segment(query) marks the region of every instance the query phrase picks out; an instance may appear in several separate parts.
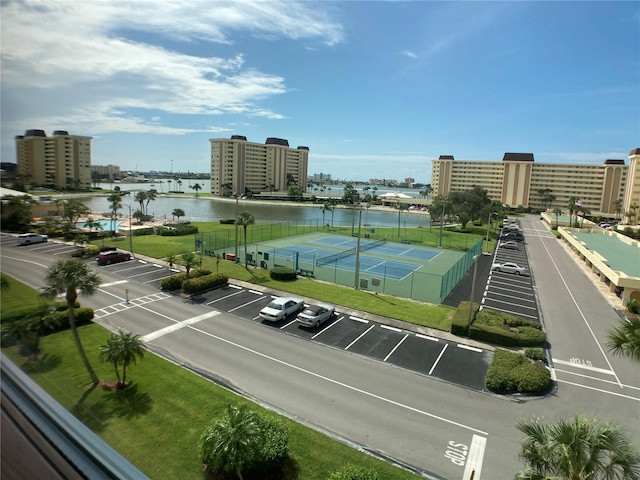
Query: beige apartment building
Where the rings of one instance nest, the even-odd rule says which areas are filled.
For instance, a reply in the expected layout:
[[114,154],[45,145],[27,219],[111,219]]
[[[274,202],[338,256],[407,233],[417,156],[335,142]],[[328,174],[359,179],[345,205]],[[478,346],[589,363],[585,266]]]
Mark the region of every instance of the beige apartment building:
[[[630,204],[640,205],[640,149],[634,149],[629,154],[630,166],[625,165],[625,161],[621,159],[609,159],[600,164],[570,164],[536,163],[532,153],[505,153],[502,161],[487,161],[455,160],[453,156],[443,155],[432,163],[432,180],[433,196],[446,195],[450,192],[467,190],[479,186],[487,190],[489,197],[511,207],[527,207],[543,210],[544,204],[540,191],[549,189],[551,195],[555,196],[552,207],[566,208],[572,197],[579,199],[582,205],[590,210],[593,215],[614,216],[618,210],[623,214],[629,211]],[[616,207],[617,200],[622,202],[622,207]]]
[[57,189],[91,189],[91,137],[85,136],[71,135],[66,131],[56,130],[50,138],[43,130],[28,130],[25,134],[16,136],[17,166],[17,174],[28,181],[32,181],[39,185]]
[[118,165],[109,164],[107,165],[91,165],[91,172],[96,172],[102,179],[115,180],[120,180],[123,176],[120,169]]
[[234,193],[243,194],[249,191],[255,194],[263,192],[286,192],[291,184],[299,186],[304,193],[307,187],[308,164],[309,148],[305,146],[299,146],[295,149],[289,147],[287,139],[268,138],[264,144],[249,142],[245,136],[234,135],[229,139],[210,139],[211,145],[211,193],[215,195],[221,195]]

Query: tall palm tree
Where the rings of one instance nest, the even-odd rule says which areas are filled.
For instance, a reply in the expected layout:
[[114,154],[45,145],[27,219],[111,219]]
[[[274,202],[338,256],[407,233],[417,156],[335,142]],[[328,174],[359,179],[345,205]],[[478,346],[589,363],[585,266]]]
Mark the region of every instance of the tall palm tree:
[[640,317],[632,316],[619,322],[618,325],[608,332],[607,337],[606,345],[612,353],[629,357],[633,360],[640,362]]
[[191,187],[195,192],[195,196],[198,197],[198,191],[202,189],[202,186],[198,183],[197,183],[193,185],[190,185],[190,189]]
[[633,203],[629,205],[630,211],[628,214],[629,216],[633,218],[633,224],[637,224],[637,216],[636,211],[640,206],[634,202],[635,203]]
[[146,199],[147,201],[148,196],[147,192],[143,190],[139,191],[135,194],[134,200],[139,203],[140,207],[140,211],[144,213],[145,209],[144,206]]
[[569,421],[561,420],[553,424],[545,424],[539,419],[517,423],[516,428],[526,435],[519,456],[525,461],[527,468],[517,474],[516,478],[524,480],[543,480],[547,479],[568,480],[638,480],[640,476],[640,454],[630,441],[617,426],[610,424],[602,424],[596,419],[591,419],[578,415]]
[[72,335],[82,361],[94,385],[98,384],[99,381],[97,376],[90,364],[82,345],[76,325],[75,318],[75,306],[78,296],[78,292],[85,295],[90,295],[94,294],[100,283],[100,277],[84,262],[76,258],[72,259],[58,261],[49,268],[45,275],[46,286],[44,294],[52,299],[59,294],[64,292],[68,310],[69,324]]
[[[126,388],[126,369],[131,363],[136,364],[138,359],[143,360],[145,351],[142,343],[137,335],[130,332],[126,332],[119,330],[117,334],[111,334],[110,338],[107,340],[107,344],[100,347],[100,359],[113,364],[116,373],[117,381],[117,388]],[[122,380],[120,379],[119,368],[122,364]]]
[[623,200],[622,199],[618,199],[613,202],[614,210],[616,217],[616,219],[619,219],[622,211]]
[[338,200],[334,198],[332,198],[329,200],[331,215],[331,225],[333,228],[334,224],[334,217],[335,207],[337,206],[338,202]]
[[556,219],[556,229],[558,228],[559,222],[558,217],[563,214],[563,211],[559,208],[555,208],[552,213],[555,215]]
[[122,203],[122,196],[120,192],[115,192],[110,194],[107,199],[109,203],[111,211],[111,218],[110,229],[112,232],[115,231],[115,222],[117,218],[117,214],[118,210],[122,208],[123,204]]
[[398,235],[400,238],[400,215],[402,211],[407,209],[408,208],[407,204],[399,202],[396,204],[396,208],[398,211]]
[[577,198],[579,197],[572,196],[569,200],[567,207],[569,211],[569,227],[573,227],[573,213],[577,210],[578,204],[581,201]]
[[244,405],[239,408],[229,405],[225,416],[218,420],[204,431],[200,439],[200,445],[202,460],[205,465],[212,470],[235,473],[239,480],[243,480],[242,470],[252,461],[255,452],[259,446],[260,438],[260,430],[256,414]]
[[40,341],[42,336],[51,331],[59,324],[59,317],[53,309],[52,305],[47,301],[42,301],[40,305],[29,313],[24,317],[16,321],[8,323],[6,327],[3,326],[2,333],[3,336],[7,335],[18,339],[28,355],[29,360],[37,360],[38,353],[40,352]]
[[253,215],[248,211],[244,211],[238,215],[236,220],[237,224],[242,226],[244,231],[244,251],[245,269],[247,266],[247,227],[255,223],[255,219]]

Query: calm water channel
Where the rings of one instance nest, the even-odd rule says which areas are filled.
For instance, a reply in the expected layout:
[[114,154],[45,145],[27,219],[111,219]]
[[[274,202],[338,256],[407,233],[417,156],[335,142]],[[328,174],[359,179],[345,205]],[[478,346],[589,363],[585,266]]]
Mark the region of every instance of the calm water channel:
[[[155,200],[149,203],[148,212],[158,219],[172,219],[171,212],[177,208],[184,210],[187,220],[196,221],[214,221],[224,218],[235,218],[236,212],[248,211],[253,215],[257,223],[273,223],[290,222],[294,223],[315,222],[322,224],[323,218],[322,205],[305,206],[280,204],[276,205],[258,203],[249,199],[236,201],[211,198],[182,198],[174,196],[164,196],[160,194]],[[398,212],[391,210],[387,212],[364,209],[362,213],[362,225],[383,226],[398,226]],[[429,226],[429,218],[428,214],[403,211],[400,215],[401,226],[408,227]],[[351,225],[358,222],[358,212],[345,208],[336,208],[333,214],[333,225]],[[106,196],[83,198],[82,200],[92,212],[108,216],[110,210],[109,203]],[[121,190],[148,190],[155,187],[160,193],[159,185],[143,184],[120,184]],[[139,204],[126,195],[123,199],[124,208],[119,212],[123,215],[128,215],[127,204],[134,210],[140,209]],[[332,220],[330,210],[324,213],[324,222],[330,224]],[[182,191],[191,192],[186,181],[182,185]],[[103,188],[111,188],[106,183]],[[168,191],[165,184],[164,192]],[[337,188],[335,193],[339,193]]]

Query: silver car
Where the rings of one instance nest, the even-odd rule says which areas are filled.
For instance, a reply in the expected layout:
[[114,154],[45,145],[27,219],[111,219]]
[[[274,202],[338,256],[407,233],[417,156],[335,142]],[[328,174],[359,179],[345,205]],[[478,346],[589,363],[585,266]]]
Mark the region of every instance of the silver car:
[[302,299],[289,297],[277,297],[259,312],[259,317],[267,321],[276,322],[285,319],[291,314],[301,311],[304,307],[304,302]]
[[499,244],[499,248],[512,249],[518,250],[518,243],[515,241],[504,241],[506,242],[502,242]]
[[301,312],[297,316],[297,321],[304,326],[311,327],[317,327],[322,323],[332,318],[335,312],[335,307],[330,305],[319,304],[317,305],[309,305]]
[[492,271],[509,273],[513,273],[517,275],[528,275],[527,269],[515,263],[511,262],[507,262],[505,263],[494,263],[491,269]]

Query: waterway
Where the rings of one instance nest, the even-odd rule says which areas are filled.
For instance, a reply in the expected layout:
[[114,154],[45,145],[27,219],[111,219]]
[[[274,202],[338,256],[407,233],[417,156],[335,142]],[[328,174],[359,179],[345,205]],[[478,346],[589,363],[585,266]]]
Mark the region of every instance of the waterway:
[[[172,220],[173,209],[182,209],[186,215],[183,219],[194,221],[215,221],[227,218],[235,218],[237,213],[248,211],[253,215],[257,223],[316,223],[322,226],[323,218],[322,205],[318,204],[297,205],[280,202],[273,204],[249,199],[239,200],[204,197],[181,197],[175,194],[170,196],[162,194],[157,184],[120,184],[121,191],[146,190],[154,188],[161,194],[148,205],[148,213],[158,220]],[[363,226],[391,227],[398,226],[398,217],[402,227],[428,227],[430,216],[424,212],[402,211],[399,216],[397,211],[390,207],[385,207],[389,211],[372,208],[362,210],[362,222]],[[359,220],[359,212],[350,208],[336,207],[333,213],[324,211],[324,224],[343,225],[343,226],[357,224]],[[109,216],[110,206],[106,196],[94,196],[81,199],[94,214]],[[128,208],[135,212],[141,206],[130,196],[124,196],[120,215],[128,215]],[[188,192],[183,182],[182,191]],[[111,188],[110,184],[105,184],[103,188]]]

